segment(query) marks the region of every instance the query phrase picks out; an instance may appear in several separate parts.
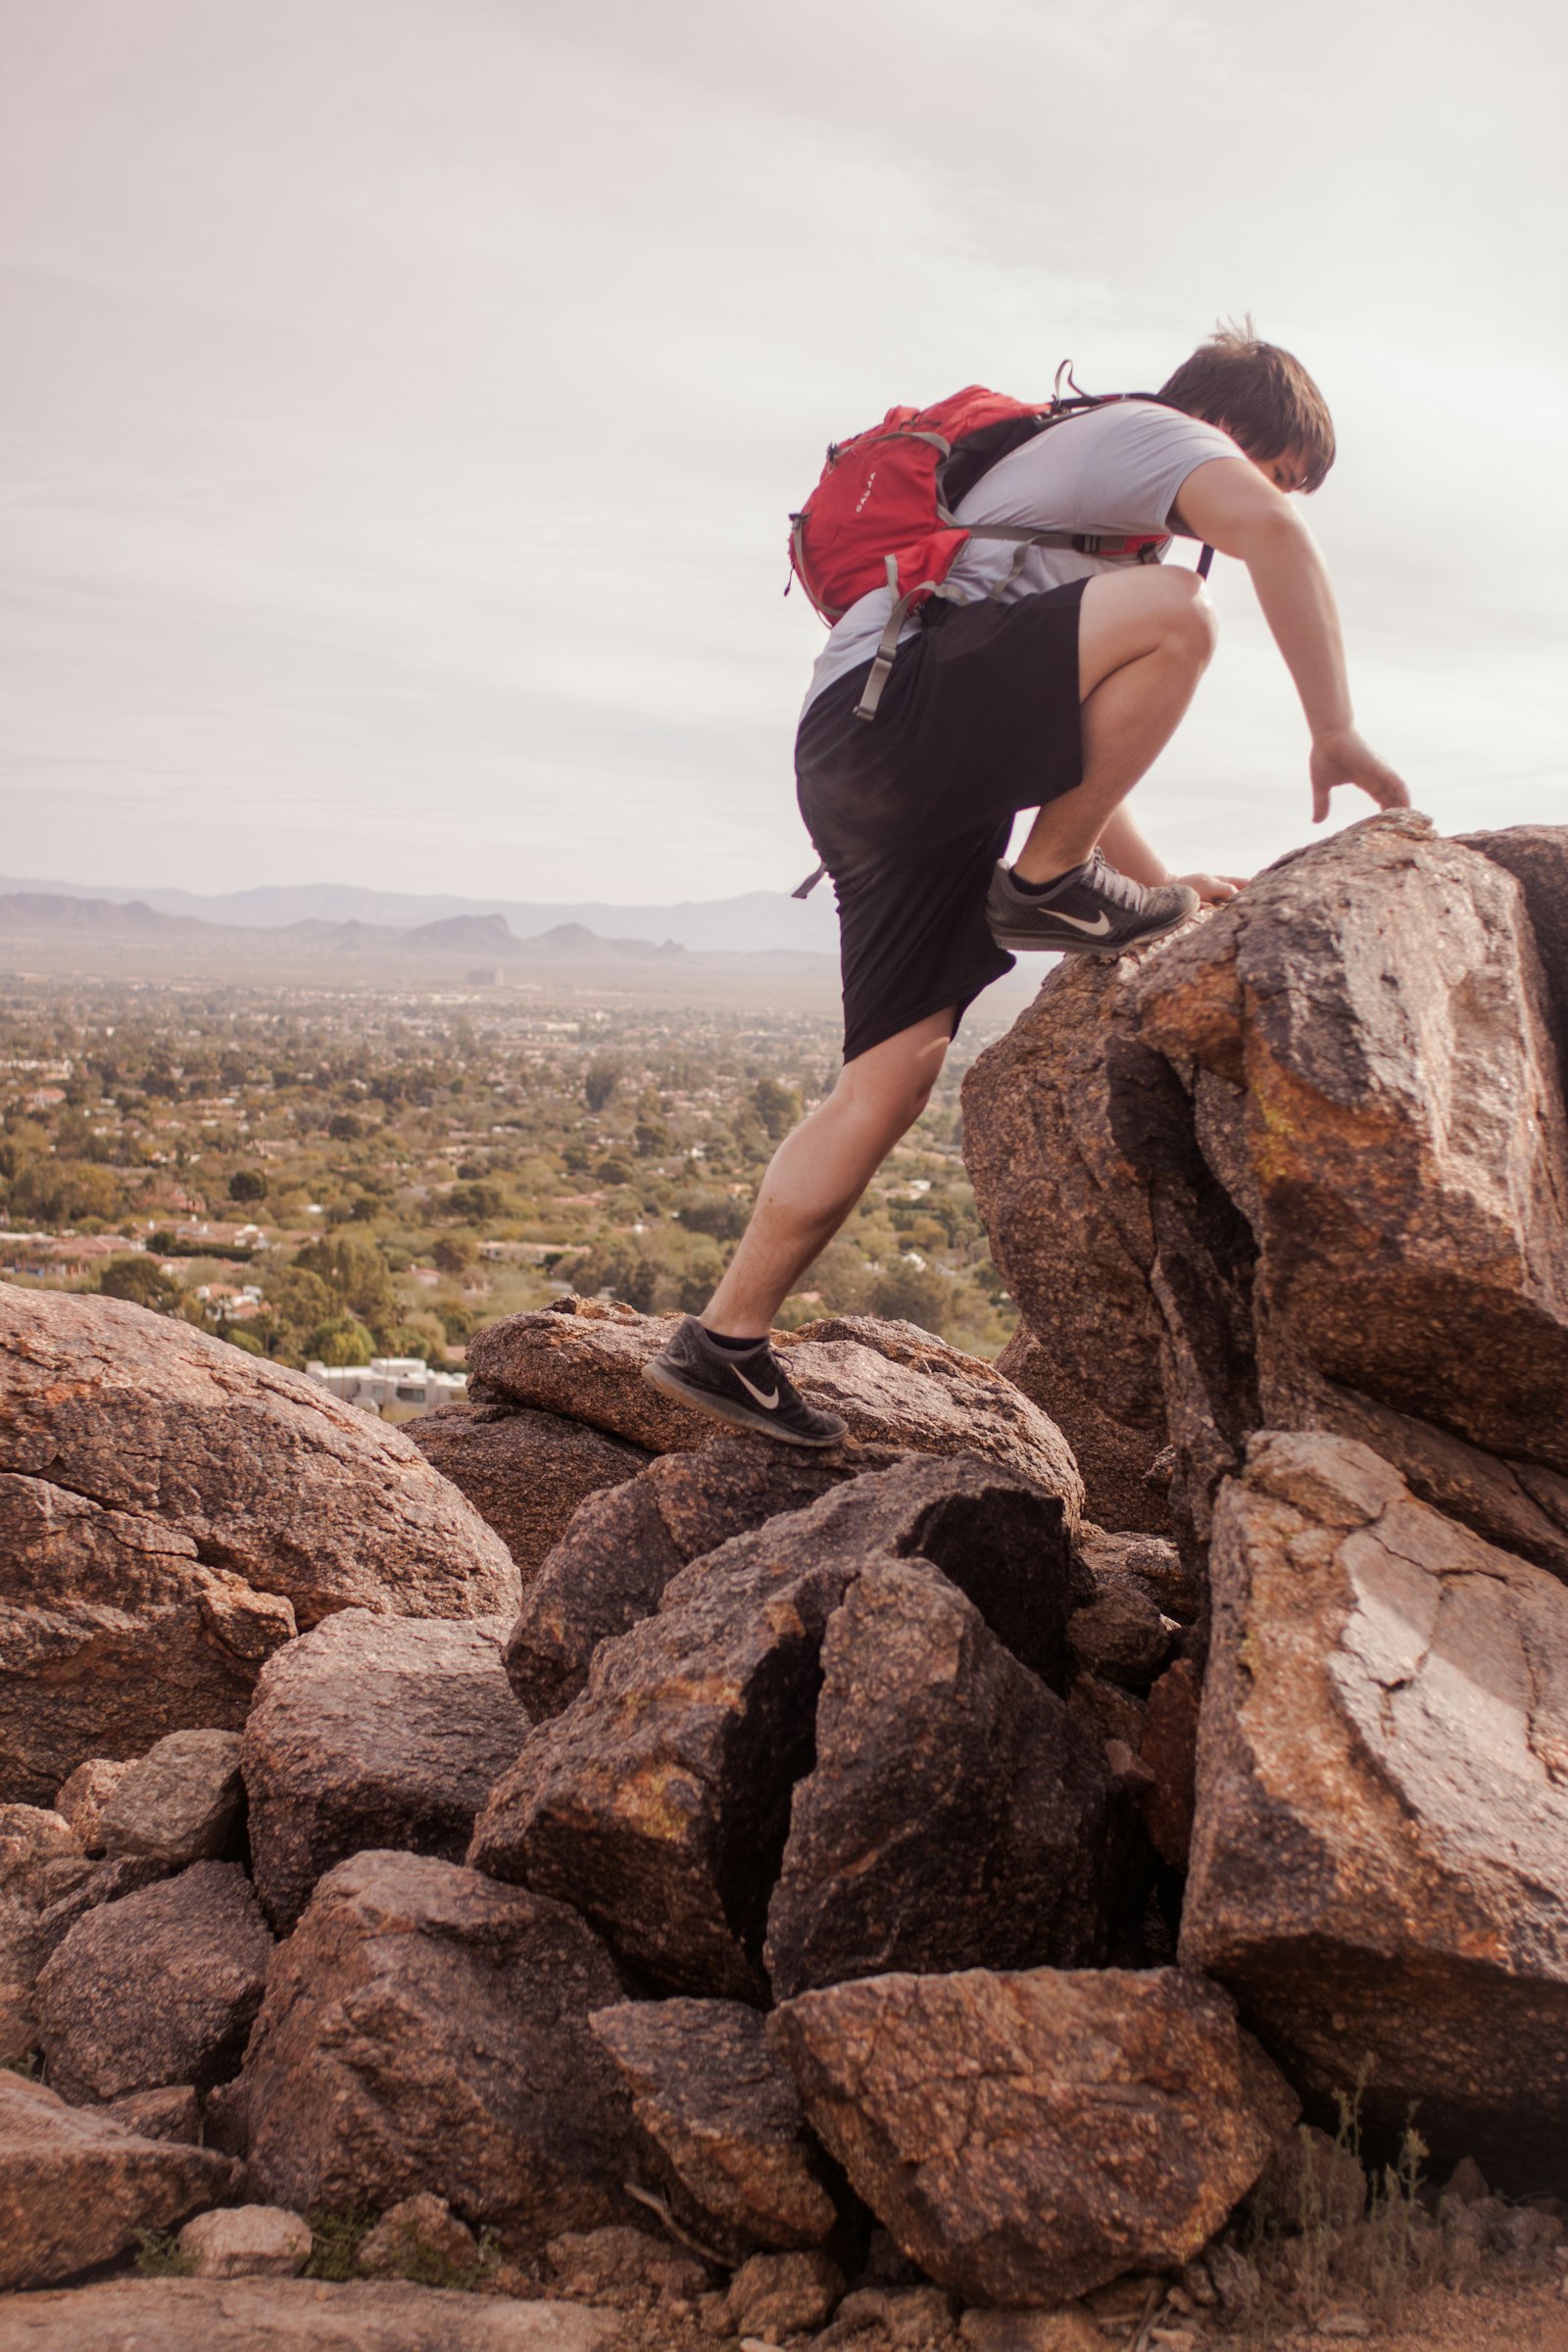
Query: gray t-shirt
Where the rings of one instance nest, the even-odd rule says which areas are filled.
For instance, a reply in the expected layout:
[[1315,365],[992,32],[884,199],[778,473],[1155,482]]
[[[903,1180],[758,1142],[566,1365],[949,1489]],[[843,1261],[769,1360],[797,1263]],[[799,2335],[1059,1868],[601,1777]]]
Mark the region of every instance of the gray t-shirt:
[[[1152,402],[1132,401],[1073,415],[1014,451],[986,472],[955,511],[959,523],[1006,522],[1048,529],[1133,536],[1165,530],[1183,483],[1196,467],[1214,459],[1242,455],[1232,438],[1216,427]],[[1088,556],[1064,548],[1026,548],[1020,562],[1017,544],[975,538],[959,553],[947,580],[967,602],[993,595],[1007,602],[1139,561],[1134,555]],[[833,681],[872,658],[893,607],[892,590],[883,586],[858,601],[835,626],[814,665],[806,708]],[[912,615],[901,635],[901,644],[919,624]]]

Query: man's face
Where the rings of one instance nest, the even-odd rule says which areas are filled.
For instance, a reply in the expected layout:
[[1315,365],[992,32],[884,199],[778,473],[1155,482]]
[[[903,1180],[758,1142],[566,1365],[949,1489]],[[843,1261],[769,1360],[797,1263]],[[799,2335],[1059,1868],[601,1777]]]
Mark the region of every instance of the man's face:
[[1303,490],[1309,471],[1306,458],[1299,449],[1293,449],[1273,458],[1260,459],[1248,454],[1251,463],[1285,495],[1298,494]]

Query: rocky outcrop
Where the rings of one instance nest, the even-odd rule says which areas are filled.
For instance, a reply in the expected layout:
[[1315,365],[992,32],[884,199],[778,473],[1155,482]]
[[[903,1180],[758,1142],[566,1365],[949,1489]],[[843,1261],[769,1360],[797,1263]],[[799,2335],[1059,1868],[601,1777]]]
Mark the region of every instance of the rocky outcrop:
[[277,1950],[244,2068],[244,2108],[252,2193],[296,2210],[382,2210],[422,2190],[443,2197],[469,2226],[493,2225],[518,2247],[535,2247],[556,2231],[628,2218],[622,2182],[635,2176],[636,2144],[629,2100],[616,2068],[588,2026],[589,2013],[620,2001],[626,1989],[599,1938],[565,1906],[436,1859],[405,1853],[364,1852],[323,1878],[292,1937]]
[[526,1587],[539,1564],[568,1527],[576,1510],[590,1495],[619,1486],[647,1465],[648,1452],[574,1420],[522,1408],[453,1404],[407,1424],[407,1434],[427,1461],[459,1490],[507,1545]]
[[685,2227],[704,2244],[737,2262],[760,2247],[808,2248],[826,2242],[839,2219],[820,2151],[808,2132],[794,2083],[769,2051],[762,2016],[741,2003],[679,1999],[632,2002],[598,2012],[589,2023],[614,2059],[632,2094],[635,2116],[654,2150],[662,2183]]
[[1551,999],[1536,939],[1561,936],[1545,872],[1568,839],[1535,849],[1534,929],[1523,890],[1492,856],[1435,838],[1424,819],[1402,812],[1371,819],[1282,862],[1203,922],[1139,958],[1052,974],[1030,1013],[979,1060],[966,1083],[965,1148],[996,1255],[1041,1354],[1033,1393],[1049,1398],[1055,1366],[1128,1423],[1174,1442],[1176,1519],[1191,1541],[1206,1541],[1213,1492],[1256,1427],[1322,1427],[1367,1438],[1444,1508],[1466,1506],[1480,1530],[1559,1566],[1568,1520],[1563,1431],[1568,1420],[1568,1145]]
[[239,1727],[260,1665],[298,1631],[347,1604],[406,1615],[463,1617],[513,1610],[520,1588],[502,1542],[399,1433],[340,1404],[311,1383],[166,1318],[115,1299],[0,1286],[0,1634],[10,1670],[0,1690],[0,1798],[47,1799],[85,1758],[138,1755],[169,1731]]
[[156,2344],[160,2352],[617,2352],[624,2342],[618,2314],[554,2301],[517,2302],[390,2281],[327,2284],[312,2279],[249,2278],[235,2282],[175,2278],[153,2279],[119,2278],[74,2290],[16,2297],[6,2317],[16,2352],[75,2352]]
[[810,2123],[901,2248],[939,2283],[984,2304],[1055,2303],[1133,2270],[1177,2267],[1193,2258],[1254,2180],[1296,2115],[1297,2103],[1268,2060],[1239,2028],[1231,2001],[1200,1978],[1177,1970],[891,1976],[807,1994],[776,2011],[768,2034],[795,2077]]
[[[127,2251],[142,2231],[166,2230],[198,2208],[220,2200],[232,2191],[237,2170],[227,2158],[208,2150],[143,2138],[101,2112],[68,2106],[55,2090],[0,2070],[0,2292],[70,2278]],[[6,2325],[9,2335],[19,2306],[10,2305]],[[77,2316],[74,2346],[85,2341]]]
[[1297,2081],[1321,2096],[1363,2084],[1366,2121],[1398,2132],[1413,2104],[1422,2135],[1440,2158],[1470,2152],[1501,2181],[1568,2189],[1568,1591],[1553,1577],[1495,1549],[1412,1497],[1395,1471],[1361,1445],[1316,1435],[1266,1435],[1252,1442],[1246,1475],[1223,1493],[1211,1559],[1216,1612],[1198,1754],[1198,1820],[1182,1936],[1183,1957],[1229,1983]]
[[76,2101],[104,2100],[169,2085],[192,2085],[203,2091],[237,2071],[263,1993],[272,1941],[244,1872],[237,1864],[209,1861],[86,1913],[66,1935],[41,1972],[35,1994],[39,2033],[52,2085]]
[[867,1470],[890,1466],[898,1456],[888,1448],[834,1448],[823,1454],[779,1446],[761,1438],[721,1437],[695,1450],[665,1454],[631,1481],[586,1502],[538,1570],[506,1645],[507,1669],[517,1695],[535,1718],[558,1713],[582,1691],[596,1647],[656,1611],[667,1584],[684,1565],[774,1517],[804,1507],[829,1489]]
[[463,1623],[386,1617],[356,1609],[339,1612],[272,1657],[261,1673],[243,1738],[243,1770],[250,1802],[250,1840],[256,1886],[269,1918],[279,1934],[291,1930],[324,1871],[364,1848],[397,1848],[462,1860],[478,1810],[495,1781],[515,1758],[529,1725],[501,1668],[500,1621]]
[[[1074,1521],[1082,1505],[1082,1481],[1061,1432],[994,1367],[906,1323],[840,1317],[773,1335],[773,1344],[803,1395],[845,1419],[850,1443],[944,1454],[969,1452],[1015,1470],[1061,1495]],[[562,1413],[659,1453],[694,1448],[711,1440],[712,1422],[644,1383],[642,1368],[666,1344],[678,1318],[644,1317],[627,1306],[572,1298],[542,1311],[510,1316],[475,1335],[467,1354],[480,1398]]]
[[823,1634],[850,1588],[869,1567],[916,1556],[951,1579],[1021,1663],[1060,1689],[1066,1679],[1065,1609],[1070,1565],[1062,1500],[978,1460],[911,1460],[864,1477],[690,1564],[666,1587],[659,1613],[598,1650],[585,1691],[564,1714],[536,1728],[478,1820],[469,1858],[477,1868],[559,1896],[602,1928],[627,1962],[664,1990],[755,2001],[767,1997],[761,1950],[769,1901],[789,1830],[792,1788],[810,1767]]
[[1102,1754],[1081,1736],[1064,1702],[1013,1657],[946,1576],[907,1558],[865,1568],[827,1624],[823,1642],[813,1767],[793,1790],[789,1836],[769,1908],[765,1962],[775,1997],[888,1971],[1092,1964],[1105,1957],[1111,1788]]

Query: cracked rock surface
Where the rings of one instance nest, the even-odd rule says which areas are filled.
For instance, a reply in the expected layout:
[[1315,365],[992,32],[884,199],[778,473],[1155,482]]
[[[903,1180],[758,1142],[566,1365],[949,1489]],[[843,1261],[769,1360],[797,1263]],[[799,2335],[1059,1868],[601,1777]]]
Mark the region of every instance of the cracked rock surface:
[[764,2003],[769,1994],[761,1954],[768,1903],[789,1830],[792,1788],[810,1769],[823,1633],[850,1587],[871,1566],[917,1553],[963,1591],[1017,1658],[1059,1688],[1064,1682],[1068,1546],[1062,1500],[983,1460],[913,1458],[857,1480],[687,1565],[665,1589],[658,1614],[598,1650],[584,1693],[562,1715],[536,1727],[476,1824],[469,1859],[478,1868],[566,1900],[602,1929],[625,1960],[662,1990]]
[[248,1356],[178,1322],[115,1299],[0,1285],[0,1633],[9,1670],[0,1689],[0,1798],[45,1802],[84,1759],[137,1756],[169,1731],[239,1728],[261,1664],[297,1632],[351,1603],[400,1615],[459,1617],[514,1610],[518,1576],[503,1543],[399,1432],[334,1400],[301,1376]]
[[1213,1641],[1199,1736],[1197,1819],[1181,1955],[1229,1983],[1296,2081],[1323,2095],[1350,2087],[1364,2063],[1366,2120],[1398,2132],[1414,2100],[1422,2136],[1440,2158],[1471,2153],[1499,2181],[1568,2188],[1568,1589],[1413,1498],[1396,1471],[1360,1444],[1316,1434],[1262,1434],[1251,1443],[1246,1474],[1223,1491],[1212,1556]]
[[619,1486],[647,1466],[648,1452],[562,1415],[517,1408],[451,1403],[407,1424],[406,1433],[427,1461],[463,1494],[507,1545],[526,1587],[536,1569],[588,1496]]

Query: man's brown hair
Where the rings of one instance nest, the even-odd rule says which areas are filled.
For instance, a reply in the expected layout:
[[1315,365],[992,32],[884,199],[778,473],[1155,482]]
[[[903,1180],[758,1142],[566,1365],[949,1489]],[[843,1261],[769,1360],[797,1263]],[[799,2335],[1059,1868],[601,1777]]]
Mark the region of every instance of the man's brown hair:
[[1250,316],[1241,324],[1223,323],[1168,379],[1157,396],[1188,414],[1224,428],[1251,459],[1267,462],[1293,451],[1304,461],[1304,490],[1318,489],[1334,462],[1336,445],[1332,418],[1320,389],[1293,354],[1257,338]]

